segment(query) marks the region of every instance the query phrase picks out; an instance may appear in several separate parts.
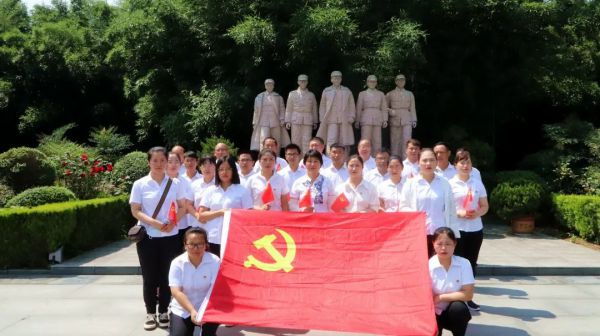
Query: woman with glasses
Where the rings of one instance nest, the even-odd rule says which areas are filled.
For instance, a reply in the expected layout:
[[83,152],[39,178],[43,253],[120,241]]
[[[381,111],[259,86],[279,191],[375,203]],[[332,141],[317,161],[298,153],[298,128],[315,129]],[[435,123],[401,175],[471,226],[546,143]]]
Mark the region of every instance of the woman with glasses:
[[346,162],[349,178],[344,182],[336,187],[336,193],[339,197],[344,194],[349,203],[342,212],[360,213],[377,212],[379,208],[379,202],[376,187],[368,181],[363,178],[363,159],[358,155],[351,155]]
[[432,149],[428,148],[423,148],[419,155],[419,173],[415,176],[407,180],[402,189],[400,204],[401,211],[418,211],[425,212],[426,216],[427,244],[429,257],[433,256],[433,251],[432,240],[434,231],[440,227],[449,227],[454,231],[456,238],[461,237],[458,229],[455,204],[454,199],[450,185],[446,179],[434,173],[437,165],[436,157]]
[[290,192],[290,210],[302,212],[329,212],[331,204],[336,197],[335,188],[331,180],[320,174],[320,169],[323,164],[323,159],[321,153],[316,150],[310,149],[304,156],[303,161],[306,171],[306,175],[297,179],[294,183]]
[[[171,321],[169,331],[170,336],[192,336],[196,325],[202,324],[197,317],[199,307],[208,300],[211,289],[214,284],[218,271],[220,262],[219,258],[211,253],[205,253],[208,248],[208,235],[204,229],[195,227],[187,230],[184,237],[184,246],[185,252],[174,259],[171,263],[169,274],[169,284],[173,298],[170,305],[171,311],[170,317]],[[211,335],[210,328],[203,328],[203,336]]]
[[392,155],[389,160],[388,169],[389,179],[385,180],[377,186],[378,195],[380,204],[380,210],[383,212],[396,212],[400,211],[400,197],[402,188],[404,184],[404,180],[402,177],[403,165],[401,157],[396,155]]
[[474,278],[470,264],[467,259],[454,255],[454,251],[457,244],[457,239],[454,234],[453,230],[447,227],[440,227],[435,230],[433,234],[433,244],[436,254],[429,259],[429,270],[432,283],[432,287],[436,318],[438,329],[438,336],[442,335],[443,328],[451,331],[454,336],[460,336],[465,335],[468,323],[471,318],[471,315],[465,301],[472,300],[474,289]]
[[233,208],[240,209],[250,209],[253,207],[252,200],[249,190],[241,185],[234,158],[228,157],[224,160],[219,160],[216,165],[216,170],[215,185],[210,187],[206,192],[200,202],[197,217],[202,226],[208,233],[209,251],[220,257],[220,249],[223,218],[226,211]]
[[[276,160],[276,154],[271,150],[266,148],[261,150],[258,156],[258,160],[260,167],[260,171],[249,178],[247,185],[253,199],[254,209],[259,210],[288,211],[288,198],[289,192],[283,176],[278,174],[274,171]],[[266,194],[266,193],[271,193],[272,199]]]
[[[153,147],[148,152],[148,162],[150,173],[134,182],[129,201],[132,214],[145,229],[146,235],[136,246],[138,256],[141,268],[143,281],[143,296],[147,313],[144,325],[144,330],[153,330],[158,326],[166,329],[169,325],[168,305],[171,298],[168,282],[169,265],[176,256],[181,253],[181,243],[178,237],[177,223],[168,218],[171,204],[175,204],[176,210],[183,209],[178,212],[178,218],[185,213],[186,203],[185,194],[180,182],[177,178],[171,179],[166,173],[168,159],[166,149],[162,147]],[[162,205],[158,208],[163,192],[165,196]]]

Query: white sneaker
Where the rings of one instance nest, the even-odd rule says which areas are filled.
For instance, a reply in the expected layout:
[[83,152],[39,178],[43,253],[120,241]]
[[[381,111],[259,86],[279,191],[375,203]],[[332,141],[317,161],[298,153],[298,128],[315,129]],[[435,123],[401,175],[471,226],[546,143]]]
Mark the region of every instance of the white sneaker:
[[166,313],[160,313],[158,316],[158,326],[161,328],[168,328],[170,320],[169,319],[169,314],[165,312]]
[[146,319],[144,323],[144,329],[148,331],[153,330],[157,328],[157,323],[155,318],[155,314],[147,314],[146,317]]

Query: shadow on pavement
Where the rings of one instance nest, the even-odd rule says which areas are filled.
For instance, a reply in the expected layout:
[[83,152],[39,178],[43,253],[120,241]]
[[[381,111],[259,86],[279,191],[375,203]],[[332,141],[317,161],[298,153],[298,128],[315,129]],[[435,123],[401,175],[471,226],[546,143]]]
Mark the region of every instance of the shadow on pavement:
[[488,325],[469,323],[467,331],[467,335],[491,335],[514,336],[523,336],[530,335],[529,333],[523,330],[511,327]]
[[286,329],[280,328],[273,328],[255,327],[241,326],[237,326],[228,330],[225,334],[224,328],[220,327],[219,331],[228,336],[242,336],[247,334],[244,332],[249,332],[256,333],[262,335],[280,336],[295,335],[299,335],[306,334],[311,331],[309,330]]
[[481,305],[481,311],[489,314],[500,315],[520,319],[524,321],[528,321],[532,322],[544,318],[556,318],[556,315],[550,312],[545,310],[533,309],[528,309],[509,307],[497,307],[491,306]]
[[491,287],[485,286],[487,287],[476,287],[475,293],[478,294],[488,295],[495,296],[508,296],[509,298],[522,299],[528,296],[527,292],[522,290],[506,288],[496,287]]

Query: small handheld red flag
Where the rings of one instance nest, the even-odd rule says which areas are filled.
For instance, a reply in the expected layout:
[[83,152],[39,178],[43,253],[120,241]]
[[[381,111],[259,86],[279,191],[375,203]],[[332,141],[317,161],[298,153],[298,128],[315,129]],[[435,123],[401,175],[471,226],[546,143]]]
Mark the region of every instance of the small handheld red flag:
[[331,206],[331,210],[335,212],[339,212],[348,206],[350,203],[345,194],[345,193],[342,192],[334,201]]
[[174,201],[172,201],[169,209],[168,216],[168,221],[169,219],[172,223],[177,224],[177,210],[176,205]]
[[310,186],[306,192],[299,201],[299,205],[298,203],[299,208],[313,207],[311,192]]
[[474,198],[473,197],[472,189],[469,187],[467,194],[464,199],[463,202],[463,208],[466,210],[471,210],[471,204]]
[[274,201],[275,199],[274,193],[272,188],[270,182],[267,182],[267,185],[261,197],[263,204],[267,204]]
[[278,163],[276,166],[275,171],[278,172],[282,169],[280,164]]

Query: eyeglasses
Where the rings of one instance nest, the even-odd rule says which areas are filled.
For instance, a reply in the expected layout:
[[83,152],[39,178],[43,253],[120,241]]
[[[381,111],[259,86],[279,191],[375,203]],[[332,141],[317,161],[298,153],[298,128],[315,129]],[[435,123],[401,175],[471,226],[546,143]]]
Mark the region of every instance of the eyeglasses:
[[232,170],[232,168],[222,168],[218,169],[218,172],[231,172]]
[[185,245],[189,248],[198,249],[202,248],[207,244],[203,243],[199,243],[195,244],[187,244]]

